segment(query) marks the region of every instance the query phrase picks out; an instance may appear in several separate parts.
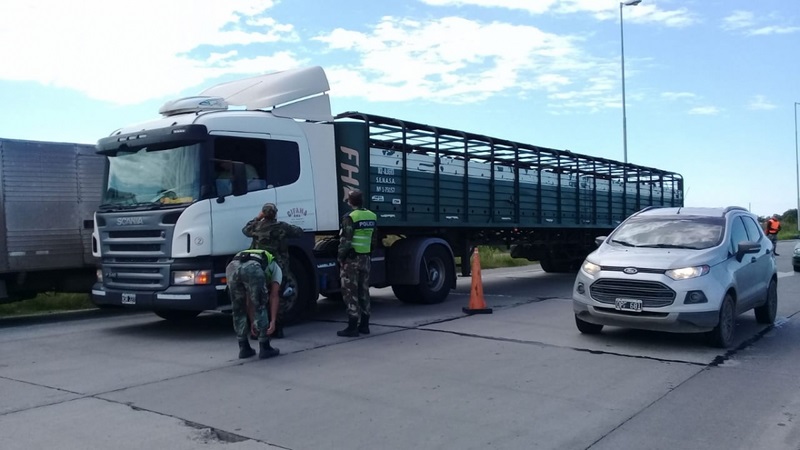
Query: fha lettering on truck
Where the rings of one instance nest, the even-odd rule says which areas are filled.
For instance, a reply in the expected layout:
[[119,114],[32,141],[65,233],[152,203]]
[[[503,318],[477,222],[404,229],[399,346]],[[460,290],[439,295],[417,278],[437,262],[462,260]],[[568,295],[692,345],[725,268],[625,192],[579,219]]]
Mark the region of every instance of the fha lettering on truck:
[[468,276],[471,250],[476,245],[510,245],[512,256],[539,261],[546,272],[573,271],[595,246],[594,237],[606,234],[629,215],[648,206],[679,206],[683,204],[683,178],[672,172],[393,118],[356,112],[331,114],[328,81],[322,68],[312,67],[273,73],[214,86],[196,96],[168,102],[160,109],[161,119],[120,129],[98,141],[98,153],[109,157],[102,202],[95,215],[93,248],[103,267],[91,292],[94,303],[150,310],[170,320],[191,317],[205,310],[229,309],[224,268],[233,255],[251,244],[240,230],[268,201],[278,205],[278,219],[303,227],[305,236],[289,241],[290,265],[297,281],[288,320],[300,320],[314,311],[319,296],[335,297],[341,294],[336,260],[340,217],[350,211],[344,200],[353,188],[364,192],[365,206],[377,214],[379,246],[372,251],[371,286],[390,287],[399,300],[412,303],[443,302],[455,285],[457,272]]

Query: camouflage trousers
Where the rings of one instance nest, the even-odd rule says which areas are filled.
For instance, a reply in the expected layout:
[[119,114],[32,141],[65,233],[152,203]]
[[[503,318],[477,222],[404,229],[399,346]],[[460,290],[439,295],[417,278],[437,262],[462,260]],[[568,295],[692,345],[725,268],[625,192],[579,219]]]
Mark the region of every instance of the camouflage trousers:
[[370,254],[358,255],[354,258],[348,258],[341,263],[340,273],[341,281],[341,288],[343,300],[346,306],[349,317],[358,319],[361,314],[370,315],[369,275],[371,264]]
[[268,342],[267,330],[269,325],[268,310],[269,297],[266,284],[266,276],[260,264],[255,261],[242,262],[234,260],[230,262],[226,268],[227,285],[232,308],[233,326],[239,341],[247,341],[250,334],[247,310],[247,301],[252,302],[255,308],[255,320],[258,331],[258,342]]
[[[296,281],[291,271],[288,258],[285,259],[274,255],[274,259],[277,265],[281,268],[283,279],[280,289],[278,313],[278,321],[285,322],[286,311],[291,310],[298,296],[298,290]],[[286,297],[283,294],[287,287],[292,287],[293,292],[290,296]]]

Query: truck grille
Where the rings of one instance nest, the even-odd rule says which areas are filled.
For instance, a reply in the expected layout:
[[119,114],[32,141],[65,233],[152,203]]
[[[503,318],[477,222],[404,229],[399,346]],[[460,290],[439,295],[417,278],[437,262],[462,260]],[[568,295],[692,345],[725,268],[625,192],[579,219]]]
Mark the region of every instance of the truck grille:
[[[175,211],[141,211],[143,212],[109,213],[97,227],[101,235],[103,261],[102,265],[104,285],[109,289],[132,290],[164,290],[170,285],[170,246],[174,225],[166,223],[163,217],[167,214],[173,214]],[[139,222],[135,225],[121,225],[113,218],[129,216],[136,213]]]
[[602,279],[597,281],[590,286],[590,294],[593,299],[599,302],[614,305],[616,298],[640,299],[644,307],[661,307],[671,305],[674,301],[676,294],[672,289],[662,283],[653,281],[627,280],[619,279]]

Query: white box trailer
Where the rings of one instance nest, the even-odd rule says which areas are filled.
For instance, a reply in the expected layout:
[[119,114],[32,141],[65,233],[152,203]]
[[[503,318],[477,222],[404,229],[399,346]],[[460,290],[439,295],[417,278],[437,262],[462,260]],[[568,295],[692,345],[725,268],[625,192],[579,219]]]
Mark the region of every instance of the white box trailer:
[[100,203],[106,158],[97,154],[95,145],[7,139],[0,138],[0,304],[32,297],[41,292],[90,292],[96,273],[96,259],[92,256],[91,239],[94,212]]

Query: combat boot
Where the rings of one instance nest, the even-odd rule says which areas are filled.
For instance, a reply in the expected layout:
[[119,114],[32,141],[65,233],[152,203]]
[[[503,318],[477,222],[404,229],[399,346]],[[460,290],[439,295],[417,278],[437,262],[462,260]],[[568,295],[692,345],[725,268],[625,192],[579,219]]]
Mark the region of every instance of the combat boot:
[[255,350],[252,348],[247,340],[242,340],[244,341],[239,341],[239,348],[240,350],[238,355],[239,359],[243,359],[248,358],[255,355]]
[[370,316],[366,314],[362,314],[361,317],[360,323],[358,327],[358,332],[361,334],[370,334],[369,324]]
[[276,356],[280,354],[280,349],[271,347],[269,340],[263,342],[259,342],[259,350],[258,359],[265,359]]
[[358,318],[350,317],[348,321],[348,327],[342,330],[337,331],[337,335],[343,337],[359,337],[358,324]]

